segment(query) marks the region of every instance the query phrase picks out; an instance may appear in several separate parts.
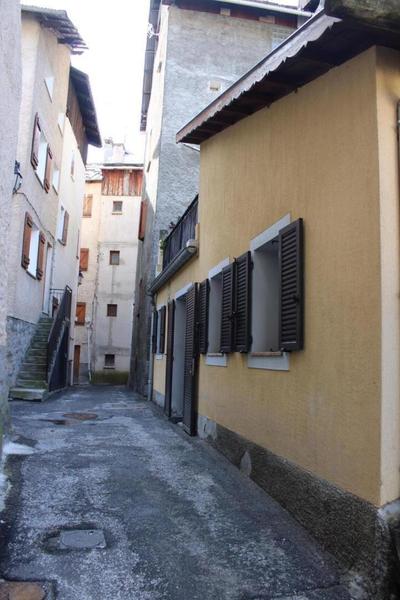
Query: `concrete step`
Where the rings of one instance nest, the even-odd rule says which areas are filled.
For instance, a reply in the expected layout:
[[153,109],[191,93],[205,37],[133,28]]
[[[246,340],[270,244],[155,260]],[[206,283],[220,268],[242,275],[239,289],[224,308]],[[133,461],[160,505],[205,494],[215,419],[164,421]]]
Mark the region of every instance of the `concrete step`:
[[24,362],[22,368],[26,367],[29,368],[32,366],[36,365],[41,368],[46,368],[47,364],[47,357],[45,356],[29,356],[25,357]]
[[47,348],[30,348],[27,353],[27,358],[30,357],[34,358],[37,357],[46,357],[47,355]]
[[43,401],[46,397],[48,393],[46,388],[33,388],[19,387],[15,387],[10,390],[9,395],[10,399],[20,400],[35,401]]
[[47,388],[47,384],[44,379],[22,379],[18,376],[16,383],[17,387],[38,388],[42,388],[46,389]]
[[43,369],[35,370],[28,370],[24,368],[18,373],[18,380],[36,380],[42,381],[46,379],[47,374],[47,370]]

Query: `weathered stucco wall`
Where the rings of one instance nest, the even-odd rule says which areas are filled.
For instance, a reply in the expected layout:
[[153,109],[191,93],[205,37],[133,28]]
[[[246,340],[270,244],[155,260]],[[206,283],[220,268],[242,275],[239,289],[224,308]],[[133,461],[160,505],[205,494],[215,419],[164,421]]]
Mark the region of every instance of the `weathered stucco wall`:
[[[291,354],[289,372],[248,369],[246,355],[230,354],[226,368],[207,366],[201,356],[199,378],[199,413],[350,492],[378,505],[399,496],[397,439],[398,435],[396,381],[388,382],[389,391],[382,384],[383,348],[396,350],[399,329],[381,338],[381,294],[387,295],[381,279],[385,266],[380,264],[382,227],[395,245],[388,249],[386,265],[398,272],[397,223],[387,229],[380,212],[380,196],[387,209],[382,215],[396,217],[398,193],[394,176],[396,144],[395,112],[398,93],[394,93],[393,78],[398,82],[397,68],[379,51],[379,68],[386,64],[386,73],[376,77],[376,50],[372,49],[280,101],[231,127],[202,145],[200,196],[200,255],[182,271],[157,297],[160,305],[191,281],[203,281],[210,269],[226,258],[238,256],[249,248],[249,241],[289,212],[293,220],[302,216],[305,226],[305,350]],[[385,130],[381,139],[381,156],[389,149],[390,166],[379,172],[377,94]],[[154,363],[154,389],[164,395],[165,359]],[[389,482],[381,484],[382,461],[388,466],[391,459]],[[397,276],[391,286],[391,307],[399,301],[392,296],[398,291]],[[384,430],[391,427],[391,442],[382,442],[381,422]],[[387,403],[382,420],[381,393],[386,394]],[[391,182],[387,194],[383,189],[388,176]],[[396,324],[397,316],[391,315],[391,325]]]
[[7,345],[7,267],[9,247],[10,206],[14,181],[14,163],[16,159],[18,132],[18,119],[21,96],[21,79],[20,6],[18,0],[3,0],[1,7],[0,34],[0,70],[1,76],[0,115],[0,252],[3,275],[0,281],[0,435],[3,431],[4,423],[8,413],[7,406],[7,398],[8,394],[6,349]]

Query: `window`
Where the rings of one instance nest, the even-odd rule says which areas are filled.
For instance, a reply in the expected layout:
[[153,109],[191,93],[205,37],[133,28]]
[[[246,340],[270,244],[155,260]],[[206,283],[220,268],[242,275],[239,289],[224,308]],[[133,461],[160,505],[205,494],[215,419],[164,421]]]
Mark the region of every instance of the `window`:
[[49,96],[51,100],[53,99],[54,85],[54,78],[53,76],[50,76],[46,77],[44,81],[45,81],[46,88],[48,92]]
[[210,279],[209,313],[209,319],[208,336],[209,340],[208,349],[208,354],[216,354],[220,353],[221,345],[221,314],[222,292],[222,275],[221,272],[214,277]]
[[47,193],[49,191],[52,179],[52,153],[42,130],[38,114],[35,115],[31,151],[31,163],[39,180]]
[[112,250],[114,251],[110,251],[109,264],[115,266],[120,264],[120,251],[118,251]]
[[110,317],[117,317],[117,304],[107,304],[107,316]]
[[86,311],[86,303],[82,302],[77,302],[76,307],[76,313],[75,324],[78,325],[85,325]]
[[112,209],[113,214],[122,214],[123,202],[121,201],[113,201],[113,211]]
[[48,153],[47,152],[47,142],[45,137],[42,131],[40,133],[38,151],[38,163],[36,169],[36,173],[38,178],[42,185],[44,184],[44,180],[46,171],[46,165]]
[[60,213],[57,231],[57,236],[59,241],[64,245],[66,245],[68,236],[69,217],[69,213],[61,205],[60,209]]
[[89,249],[87,248],[81,248],[80,251],[80,264],[79,262],[80,271],[87,271],[88,269],[89,255]]
[[141,202],[140,211],[139,228],[138,235],[138,240],[143,241],[145,237],[146,225],[147,217],[148,201],[146,200],[142,200]]
[[304,308],[303,285],[303,227],[301,218],[291,223],[289,214],[252,241],[251,246],[253,263],[252,280],[251,321],[252,345],[248,363],[248,367],[281,370],[288,370],[289,366],[287,352],[303,349],[303,314]]
[[222,269],[221,333],[221,346],[220,351],[224,353],[235,352],[248,352],[250,347],[250,320],[251,270],[252,265],[250,252],[247,252]]
[[23,234],[22,255],[21,264],[24,269],[33,277],[41,280],[43,276],[44,261],[46,240],[44,234],[40,232],[38,228],[33,221],[29,213],[25,213],[25,217]]
[[88,194],[84,196],[83,211],[83,217],[91,217],[92,215],[92,211],[93,195],[89,194]]
[[115,368],[115,354],[105,354],[104,367],[105,368]]
[[59,189],[60,174],[60,170],[55,166],[54,165],[52,180],[52,185],[54,190],[58,193]]

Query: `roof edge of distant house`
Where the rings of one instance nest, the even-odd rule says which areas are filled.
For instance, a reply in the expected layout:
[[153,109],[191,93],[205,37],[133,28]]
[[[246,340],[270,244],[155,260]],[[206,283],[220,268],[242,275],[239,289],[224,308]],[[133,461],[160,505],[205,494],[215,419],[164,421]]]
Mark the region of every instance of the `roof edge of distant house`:
[[98,123],[96,109],[91,89],[89,76],[84,72],[76,68],[71,66],[70,73],[71,80],[78,100],[80,110],[82,117],[87,139],[89,144],[96,147],[102,147],[102,141]]
[[30,14],[39,20],[41,25],[51,30],[57,35],[57,39],[59,43],[66,45],[70,48],[72,54],[81,54],[88,48],[78,30],[70,19],[66,11],[22,4],[21,9],[22,14]]

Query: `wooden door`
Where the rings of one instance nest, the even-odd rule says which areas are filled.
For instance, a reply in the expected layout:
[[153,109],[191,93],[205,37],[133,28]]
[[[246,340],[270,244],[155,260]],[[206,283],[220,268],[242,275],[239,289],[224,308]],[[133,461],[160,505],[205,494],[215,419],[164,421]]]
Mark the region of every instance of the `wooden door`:
[[81,346],[79,345],[75,345],[74,348],[74,354],[73,375],[73,379],[74,383],[79,383],[80,367],[80,354]]
[[168,321],[167,326],[167,336],[166,359],[166,374],[165,397],[165,403],[164,410],[169,419],[171,417],[172,395],[172,384],[173,362],[174,333],[175,317],[175,301],[173,300],[168,303],[167,316]]
[[185,338],[184,375],[183,421],[183,427],[186,433],[192,436],[196,434],[197,404],[196,392],[197,376],[198,348],[198,287],[195,283],[186,294],[186,315]]

